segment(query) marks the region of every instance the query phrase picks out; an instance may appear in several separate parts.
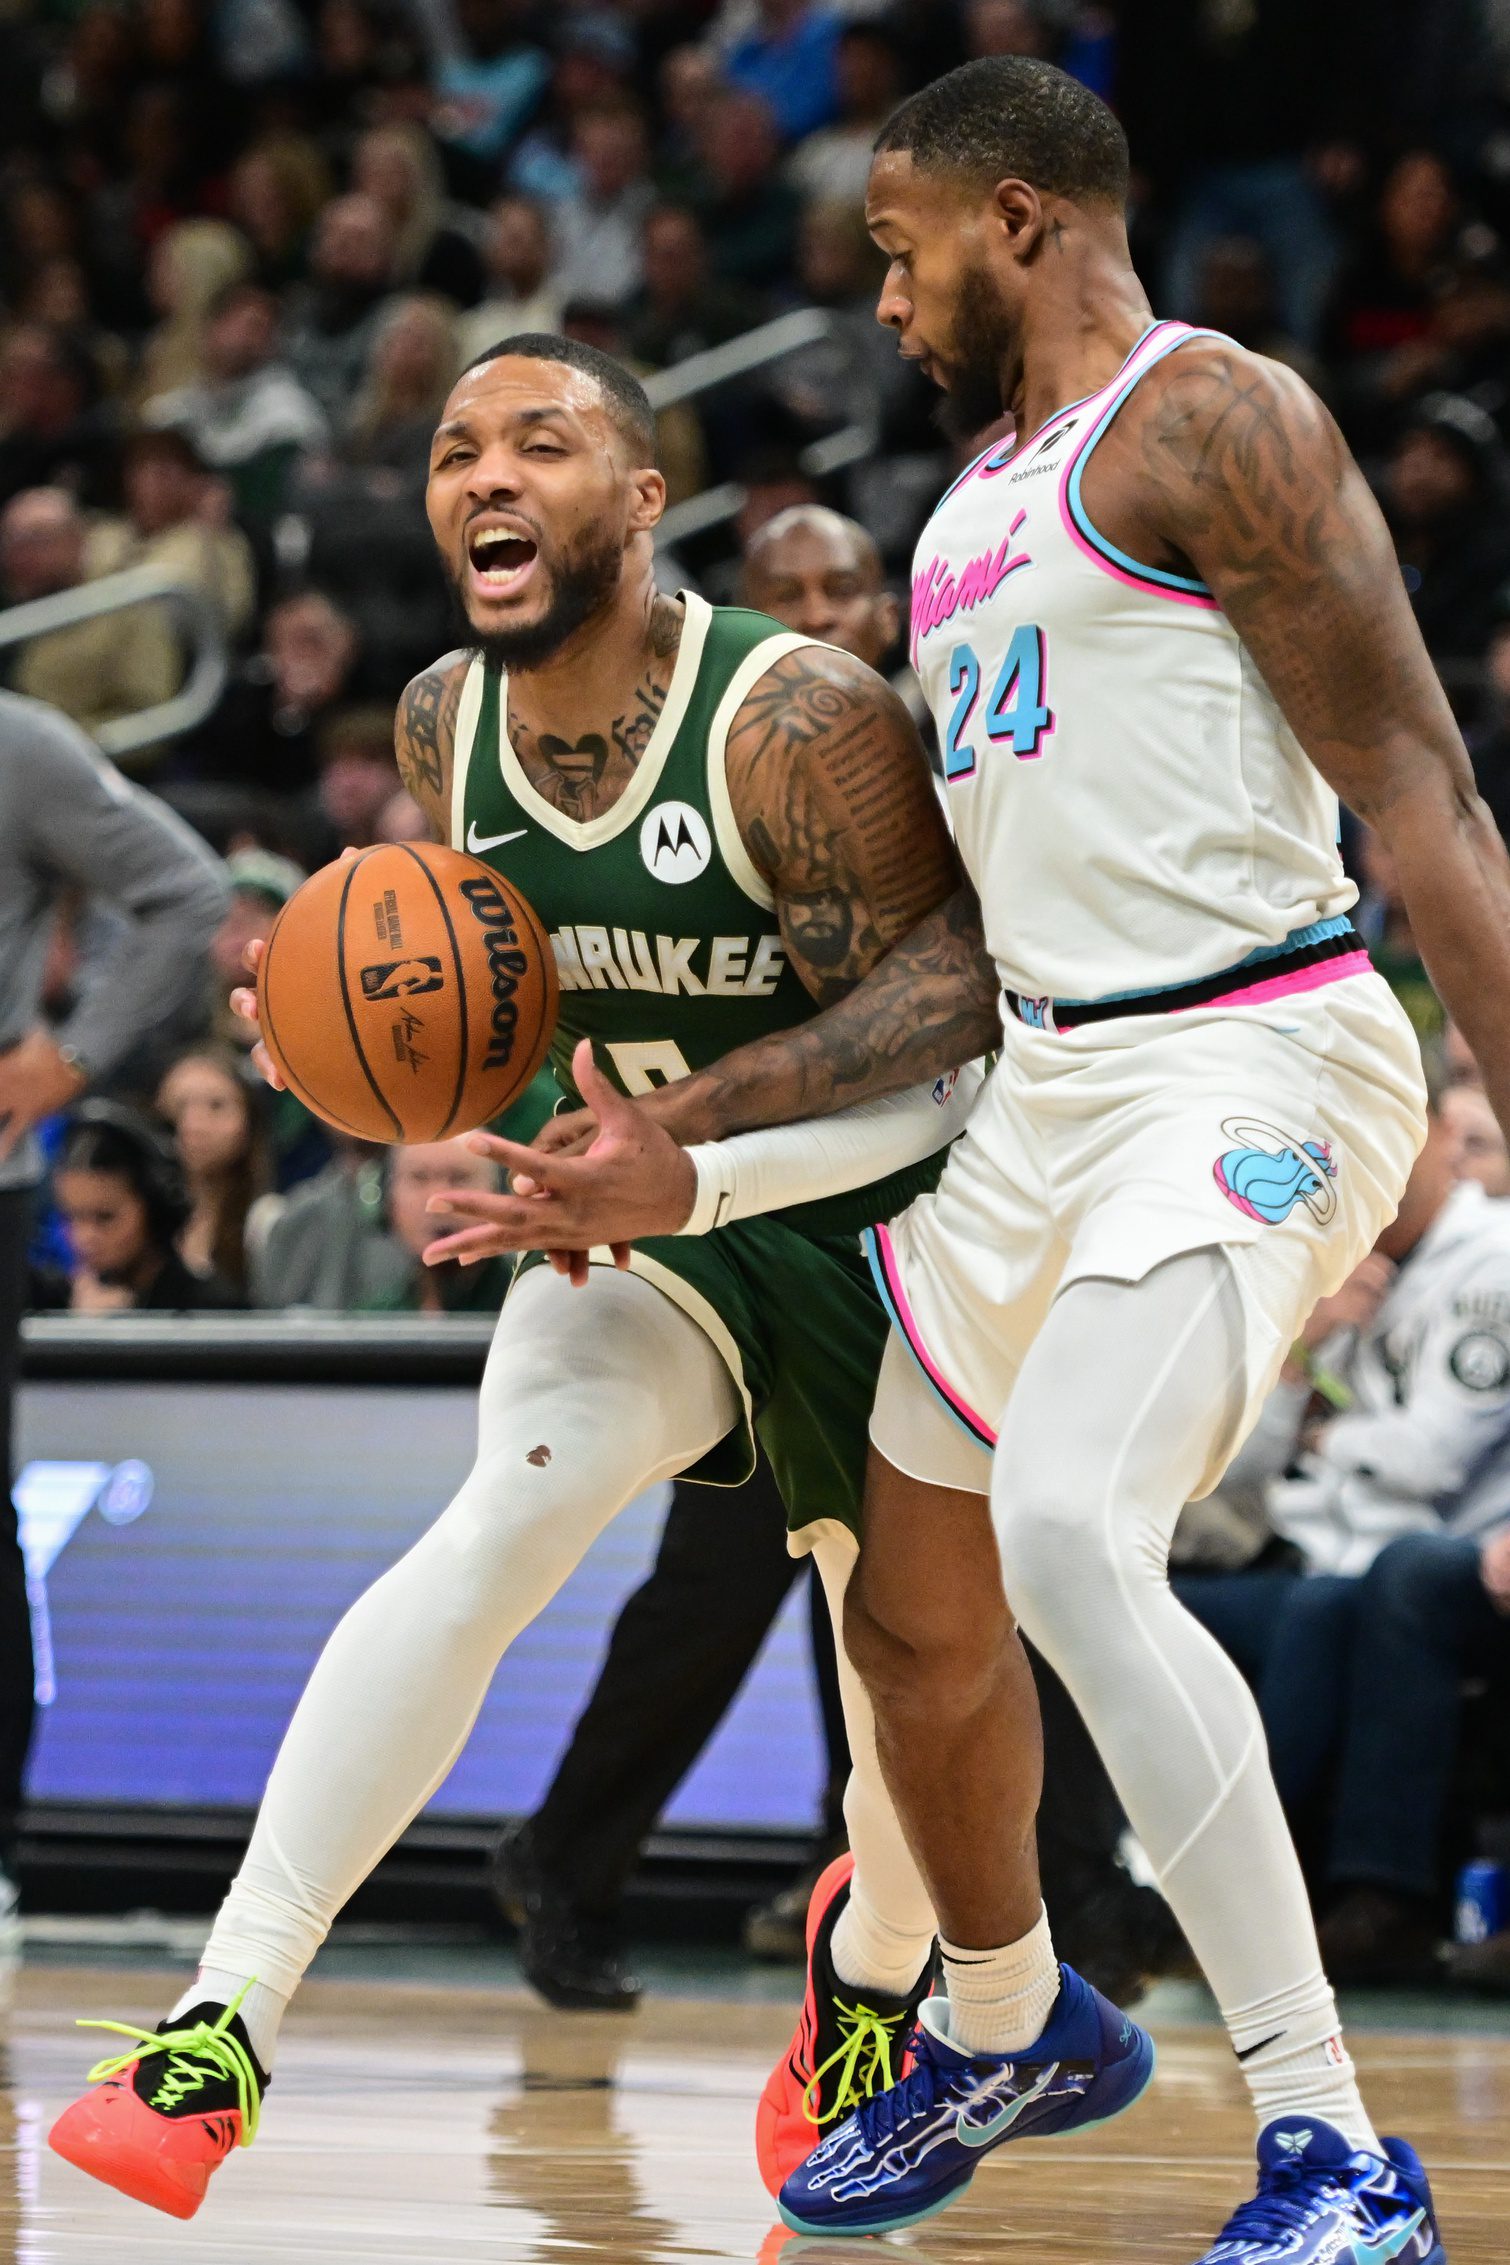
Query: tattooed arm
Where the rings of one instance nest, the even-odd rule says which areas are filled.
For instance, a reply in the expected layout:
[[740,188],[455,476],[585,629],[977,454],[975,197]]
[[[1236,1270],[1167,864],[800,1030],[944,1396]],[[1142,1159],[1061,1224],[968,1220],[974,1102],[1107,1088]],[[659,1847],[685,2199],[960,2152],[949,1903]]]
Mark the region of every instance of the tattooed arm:
[[1168,373],[1097,473],[1102,482],[1134,501],[1136,521],[1107,531],[1155,563],[1184,557],[1217,597],[1310,758],[1347,804],[1377,832],[1395,863],[1412,928],[1437,990],[1473,1049],[1500,1122],[1510,1129],[1510,860],[1476,787],[1469,759],[1413,618],[1381,513],[1328,412],[1289,370],[1237,349],[1192,346],[1169,358]]
[[727,774],[735,815],[751,857],[771,886],[789,956],[804,985],[826,1011],[792,1029],[749,1044],[654,1096],[654,1113],[685,1143],[818,1115],[901,1091],[985,1053],[999,1041],[998,978],[986,952],[976,898],[962,879],[914,724],[894,692],[862,663],[816,647],[785,656],[750,691],[728,736]]
[[430,838],[441,844],[449,840],[455,721],[470,657],[464,652],[452,652],[411,680],[402,696],[395,717],[395,755],[404,786],[424,814]]

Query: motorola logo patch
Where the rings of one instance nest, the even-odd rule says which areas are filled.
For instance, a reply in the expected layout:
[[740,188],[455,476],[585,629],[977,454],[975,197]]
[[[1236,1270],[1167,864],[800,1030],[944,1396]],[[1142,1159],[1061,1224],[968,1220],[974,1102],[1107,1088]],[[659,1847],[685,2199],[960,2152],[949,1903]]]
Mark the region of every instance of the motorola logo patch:
[[681,801],[668,801],[653,807],[642,822],[639,839],[640,853],[645,867],[658,880],[677,885],[692,881],[706,871],[712,860],[712,845],[707,823],[697,810]]

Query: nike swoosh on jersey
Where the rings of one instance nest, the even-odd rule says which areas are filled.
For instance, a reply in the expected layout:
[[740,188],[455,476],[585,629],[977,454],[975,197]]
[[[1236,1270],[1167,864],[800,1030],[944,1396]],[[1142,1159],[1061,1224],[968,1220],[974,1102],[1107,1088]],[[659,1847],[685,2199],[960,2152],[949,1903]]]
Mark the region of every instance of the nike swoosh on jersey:
[[491,836],[478,835],[475,820],[469,825],[466,841],[466,849],[473,854],[480,854],[524,837],[528,829],[523,828]]
[[1046,2092],[1058,2071],[1058,2062],[1051,2062],[1029,2089],[1007,2102],[999,2113],[986,2124],[971,2126],[966,2123],[964,2110],[960,2111],[956,2121],[955,2136],[960,2144],[971,2149],[980,2149],[992,2144],[1011,2128],[1029,2106]]

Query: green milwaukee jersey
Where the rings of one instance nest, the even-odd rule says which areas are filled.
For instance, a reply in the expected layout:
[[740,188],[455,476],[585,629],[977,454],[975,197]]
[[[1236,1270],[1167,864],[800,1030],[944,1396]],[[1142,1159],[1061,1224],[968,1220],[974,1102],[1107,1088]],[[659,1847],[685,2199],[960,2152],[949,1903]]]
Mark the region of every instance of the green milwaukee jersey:
[[[725,780],[725,740],[751,687],[781,656],[809,642],[755,612],[710,607],[691,595],[666,703],[626,793],[602,816],[582,824],[560,813],[530,784],[507,737],[507,679],[477,660],[467,676],[458,713],[450,840],[493,866],[528,898],[551,935],[561,982],[560,1018],[552,1049],[553,1075],[569,1096],[572,1048],[590,1037],[601,1067],[628,1093],[642,1093],[704,1066],[746,1041],[802,1023],[817,1009],[787,960],[772,894],[742,843]],[[832,1524],[856,1531],[864,1483],[869,1412],[888,1324],[859,1248],[859,1230],[896,1214],[938,1179],[943,1152],[856,1192],[690,1236],[651,1237],[634,1244],[629,1265],[692,1317],[721,1352],[740,1396],[742,1419],[684,1475],[713,1485],[737,1483],[752,1468],[757,1431],[777,1477],[799,1549]]]
[[[750,610],[712,607],[688,594],[682,637],[664,707],[628,789],[610,809],[584,823],[558,811],[529,781],[508,738],[506,675],[478,658],[467,674],[458,711],[451,817],[451,843],[488,862],[524,894],[551,935],[561,987],[559,1020],[550,1053],[555,1077],[569,1097],[571,1053],[583,1036],[592,1040],[599,1065],[626,1094],[643,1093],[710,1064],[743,1043],[802,1023],[818,1009],[787,959],[772,893],[742,841],[725,778],[728,729],[753,686],[781,656],[813,642]],[[811,1232],[855,1232],[901,1208],[918,1186],[917,1168],[890,1181],[784,1214]]]

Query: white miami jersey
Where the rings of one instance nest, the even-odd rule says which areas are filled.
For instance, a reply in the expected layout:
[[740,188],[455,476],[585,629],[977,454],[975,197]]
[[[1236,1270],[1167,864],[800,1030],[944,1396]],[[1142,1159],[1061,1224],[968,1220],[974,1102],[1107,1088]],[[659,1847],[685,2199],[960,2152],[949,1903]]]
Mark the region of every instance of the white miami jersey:
[[1337,800],[1306,757],[1236,634],[1203,583],[1133,561],[1090,523],[1080,489],[1087,462],[1135,385],[1152,366],[1201,333],[1171,321],[1152,327],[1103,391],[1061,410],[1023,444],[1001,444],[978,459],[946,494],[921,537],[912,583],[911,653],[937,727],[952,818],[964,863],[982,898],[987,939],[1006,988],[1033,1000],[1092,1001],[1190,984],[1347,928],[1342,916],[1357,896],[1337,856]]

